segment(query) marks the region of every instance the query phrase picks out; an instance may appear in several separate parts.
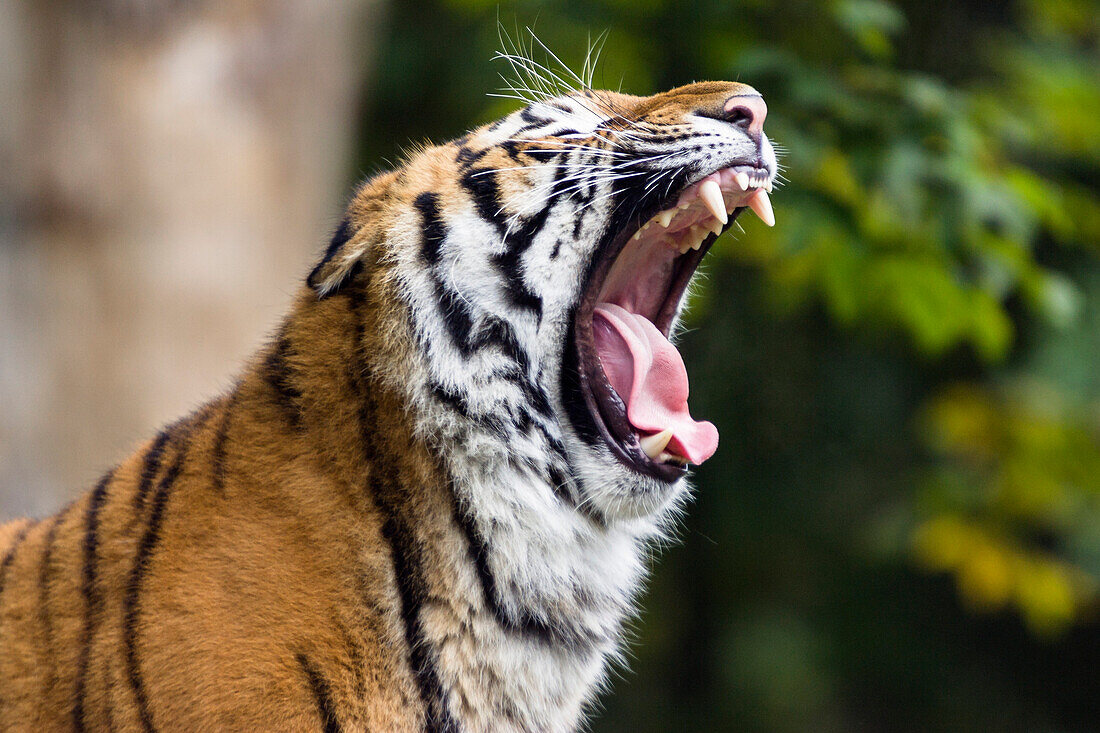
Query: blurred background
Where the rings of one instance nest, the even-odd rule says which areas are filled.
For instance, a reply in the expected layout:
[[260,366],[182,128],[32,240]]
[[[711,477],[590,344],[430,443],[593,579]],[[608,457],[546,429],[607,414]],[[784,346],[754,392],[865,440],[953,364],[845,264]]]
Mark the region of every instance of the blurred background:
[[220,389],[272,328],[331,231],[352,183],[397,161],[410,143],[445,140],[517,106],[487,94],[501,89],[498,22],[522,36],[527,25],[566,62],[579,68],[591,38],[607,30],[596,85],[645,95],[702,78],[743,80],[762,90],[770,109],[766,131],[782,146],[787,184],[773,195],[778,225],[770,230],[751,218],[715,248],[681,348],[692,376],[692,412],[715,421],[723,436],[718,454],[697,472],[698,493],[677,542],[662,552],[637,621],[630,669],[618,672],[591,728],[596,731],[1079,731],[1100,729],[1100,12],[1090,0],[991,2],[731,0],[330,0],[326,1],[4,0],[0,3],[0,483],[0,518],[54,510],[156,427]]

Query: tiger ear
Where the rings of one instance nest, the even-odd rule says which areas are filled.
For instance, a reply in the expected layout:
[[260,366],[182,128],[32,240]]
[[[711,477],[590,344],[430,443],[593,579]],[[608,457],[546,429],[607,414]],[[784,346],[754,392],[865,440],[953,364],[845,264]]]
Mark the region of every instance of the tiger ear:
[[348,207],[345,216],[332,238],[323,256],[307,278],[307,284],[322,298],[336,293],[356,276],[364,267],[364,258],[370,257],[369,252],[376,250],[375,244],[385,229],[399,200],[394,184],[398,179],[398,173],[393,171],[373,177],[361,184]]
[[322,258],[307,277],[307,284],[318,293],[319,298],[324,298],[336,292],[353,277],[362,267],[361,256],[365,248],[365,243],[353,241],[356,233],[352,226],[350,219],[345,217],[334,234]]

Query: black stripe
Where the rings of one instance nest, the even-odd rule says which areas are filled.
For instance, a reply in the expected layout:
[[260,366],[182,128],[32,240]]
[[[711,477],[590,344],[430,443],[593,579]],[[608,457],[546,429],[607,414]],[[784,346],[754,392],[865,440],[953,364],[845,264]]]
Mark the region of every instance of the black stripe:
[[490,414],[486,415],[475,414],[466,396],[454,391],[450,388],[433,380],[428,385],[429,391],[436,399],[454,409],[461,417],[472,422],[476,423],[484,429],[496,432],[502,435],[506,433],[504,421],[497,415]]
[[[591,209],[586,209],[579,212],[574,221],[573,232],[573,239],[576,241],[581,239],[581,233],[587,215],[597,213]],[[551,258],[555,260],[560,250],[561,240],[555,243]]]
[[67,515],[70,505],[52,518],[44,543],[42,558],[39,568],[38,581],[38,621],[43,630],[44,641],[45,673],[47,681],[45,687],[47,695],[51,693],[56,683],[57,666],[54,647],[54,625],[50,607],[50,589],[53,566],[53,553],[58,527]]
[[405,506],[401,497],[411,494],[411,487],[403,485],[401,473],[391,457],[378,453],[376,437],[381,433],[374,396],[367,392],[360,415],[361,443],[369,470],[366,492],[385,519],[381,531],[389,546],[400,603],[400,610],[409,659],[425,715],[424,729],[430,733],[458,733],[458,727],[447,706],[445,693],[424,635],[421,619],[421,606],[429,598],[423,570],[422,551],[409,522],[405,517]]
[[103,696],[103,711],[105,723],[103,730],[109,731],[113,731],[117,730],[114,719],[114,712],[113,703],[114,697],[111,693],[113,686],[111,674],[111,656],[105,656],[100,659],[99,669],[101,673],[99,677],[104,690],[109,692]]
[[143,729],[148,733],[155,731],[141,672],[137,651],[137,624],[140,611],[140,596],[142,583],[151,557],[160,539],[160,533],[170,493],[183,468],[190,446],[190,436],[209,416],[209,407],[193,423],[186,426],[178,436],[177,452],[172,464],[160,481],[152,500],[152,509],[130,573],[124,598],[123,635],[127,668],[130,685],[133,691]]
[[516,363],[520,371],[525,374],[529,372],[530,366],[530,358],[526,350],[522,347],[516,334],[510,323],[496,316],[488,315],[483,321],[470,345],[471,349],[479,349],[491,346],[499,348],[503,354]]
[[544,390],[530,379],[528,375],[515,368],[499,369],[493,371],[494,376],[517,386],[523,394],[525,399],[535,410],[540,415],[547,418],[553,418],[552,408],[549,403],[549,399]]
[[351,673],[355,680],[357,699],[363,699],[366,692],[366,673],[367,665],[363,656],[362,646],[352,635],[346,624],[337,616],[333,613],[332,620],[333,624],[341,635],[345,651],[347,656],[344,665],[345,669]]
[[571,490],[572,483],[570,478],[558,468],[552,465],[547,469],[548,477],[554,493],[558,499],[574,507],[577,505],[577,501]]
[[[531,150],[531,142],[527,141],[521,141],[512,139],[503,141],[497,145],[499,148],[503,149],[512,160],[525,166],[527,163],[519,157],[525,153],[529,154]],[[528,125],[517,129],[515,134],[520,135],[538,126],[536,125]]]
[[575,345],[575,318],[571,312],[568,319],[569,327],[565,342],[567,346],[564,350],[560,379],[562,403],[571,424],[577,435],[589,446],[602,445],[602,437],[584,398],[581,383],[578,354]]
[[436,264],[441,256],[441,247],[447,235],[447,228],[440,215],[438,194],[426,192],[417,196],[414,202],[414,207],[421,213],[423,234],[421,248],[421,253],[429,266]]
[[318,708],[318,712],[324,728],[325,733],[340,733],[342,728],[336,715],[328,683],[303,653],[297,653],[296,658],[305,676]]
[[[553,123],[557,120],[535,114],[529,105],[522,109],[519,114],[520,118],[525,122],[535,127],[548,125]],[[572,110],[565,110],[570,112]]]
[[[365,436],[364,430],[370,415],[371,406],[367,376],[370,369],[363,359],[364,354],[365,326],[361,313],[365,300],[362,290],[358,287],[350,287],[348,291],[348,305],[354,324],[353,358],[349,359],[348,370],[348,381],[359,400],[358,417],[361,436]],[[363,444],[367,445],[368,441],[364,439]]]
[[[322,258],[307,277],[307,284],[315,290],[321,286],[320,275],[325,265],[335,257],[343,246],[349,241],[353,234],[350,221],[347,217],[341,221]],[[334,290],[343,283],[339,283]]]
[[[401,602],[401,615],[412,667],[426,714],[426,729],[433,732],[458,731],[457,725],[451,717],[446,706],[445,695],[428,648],[428,643],[424,637],[421,619],[421,607],[429,597],[424,583],[420,551],[409,527],[396,513],[398,509],[387,502],[382,502],[390,515],[382,527],[383,535],[390,545],[395,577]],[[371,490],[376,497],[394,492],[394,487],[385,486],[377,475],[382,472],[377,464],[372,469]]]
[[276,341],[273,348],[264,363],[264,378],[274,391],[276,402],[294,428],[299,430],[303,428],[301,409],[302,393],[295,383],[293,368],[287,360],[287,354],[291,347],[289,339],[284,333]]
[[159,470],[165,446],[170,437],[171,428],[160,431],[144,457],[138,487],[135,493],[133,501],[135,511],[140,515],[143,511],[148,494]]
[[73,728],[78,731],[85,731],[85,706],[86,680],[91,647],[102,610],[102,598],[96,583],[98,539],[99,513],[104,503],[107,491],[114,477],[114,469],[102,477],[91,494],[85,514],[85,526],[83,546],[82,592],[84,602],[84,623],[78,647],[78,658],[72,714]]
[[468,356],[470,352],[469,338],[474,325],[468,302],[437,279],[435,273],[431,272],[431,277],[435,280],[437,301],[439,302],[439,311],[448,332],[454,345],[464,356]]
[[515,616],[509,613],[500,605],[496,580],[489,565],[489,553],[488,548],[471,514],[460,500],[452,483],[451,492],[454,518],[466,538],[468,555],[475,569],[486,605],[500,625],[509,632],[520,634],[548,645],[564,645],[579,651],[588,651],[597,640],[584,636],[577,632],[532,616],[527,611]]
[[[35,526],[35,522],[29,521],[15,535],[10,546],[0,562],[0,613],[2,613],[2,595],[4,590],[6,575],[15,558],[17,550],[25,539],[30,529]],[[5,625],[0,622],[0,649],[4,649],[3,634],[7,629]],[[0,712],[6,707],[2,697],[5,688],[0,685]]]
[[456,162],[460,164],[463,168],[467,168],[482,158],[492,147],[486,147],[479,150],[474,150],[462,143],[458,148],[455,158]]
[[511,248],[502,253],[491,257],[491,262],[501,274],[506,295],[510,304],[518,308],[530,311],[541,321],[543,304],[541,298],[529,288],[524,279],[521,257],[524,250]]
[[469,194],[480,217],[495,226],[499,234],[503,235],[507,229],[507,222],[503,212],[497,184],[495,180],[495,173],[490,169],[471,168],[462,176],[460,183]]
[[222,419],[219,424],[212,448],[211,468],[214,488],[221,496],[225,497],[225,466],[227,437],[233,413],[240,391],[239,386],[233,389],[226,402]]
[[17,533],[11,545],[0,563],[0,596],[2,596],[7,572],[15,558],[16,552],[28,533],[35,523],[31,521]]

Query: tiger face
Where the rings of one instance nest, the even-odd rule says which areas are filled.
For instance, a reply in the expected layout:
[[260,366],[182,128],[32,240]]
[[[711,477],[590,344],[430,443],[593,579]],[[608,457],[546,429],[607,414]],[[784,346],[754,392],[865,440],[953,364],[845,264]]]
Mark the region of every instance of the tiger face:
[[768,195],[777,170],[774,149],[762,129],[767,107],[758,92],[742,83],[692,83],[648,98],[588,90],[534,103],[443,148],[454,160],[413,161],[430,170],[431,185],[415,199],[424,246],[396,253],[409,284],[410,308],[420,347],[427,356],[431,396],[485,426],[503,440],[477,441],[464,431],[470,462],[501,460],[521,464],[548,481],[576,505],[604,520],[652,517],[683,491],[686,466],[706,460],[717,448],[717,429],[688,414],[688,374],[670,341],[693,273],[717,237],[746,206],[773,224]]

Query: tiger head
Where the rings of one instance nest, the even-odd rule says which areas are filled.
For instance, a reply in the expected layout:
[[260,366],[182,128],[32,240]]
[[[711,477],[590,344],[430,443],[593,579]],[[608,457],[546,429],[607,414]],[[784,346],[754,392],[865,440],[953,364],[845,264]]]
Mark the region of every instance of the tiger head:
[[[671,341],[691,277],[718,235],[747,207],[770,225],[774,223],[768,195],[777,172],[775,151],[762,129],[767,107],[757,90],[740,83],[703,81],[646,98],[590,89],[538,100],[449,144],[421,150],[403,168],[364,184],[327,255],[310,277],[310,285],[323,296],[336,292],[358,271],[356,265],[371,252],[388,270],[416,363],[395,371],[412,396],[425,435],[439,442],[455,470],[491,472],[507,467],[523,485],[607,523],[662,516],[685,491],[686,466],[703,462],[717,449],[717,428],[688,414],[688,373]],[[396,215],[378,201],[403,201]]]

